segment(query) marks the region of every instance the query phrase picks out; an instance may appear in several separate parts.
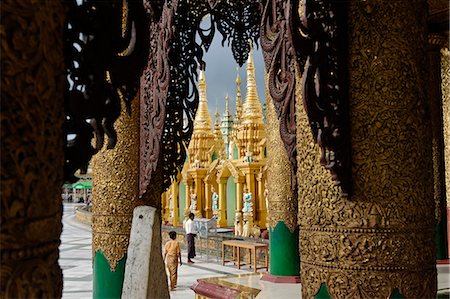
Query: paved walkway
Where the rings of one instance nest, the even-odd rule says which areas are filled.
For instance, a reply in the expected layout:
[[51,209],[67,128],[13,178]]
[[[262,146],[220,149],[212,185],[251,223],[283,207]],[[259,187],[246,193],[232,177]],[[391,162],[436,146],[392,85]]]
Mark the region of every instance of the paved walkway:
[[63,299],[76,298],[92,298],[92,238],[91,227],[75,220],[74,213],[74,208],[75,204],[64,204],[63,222],[63,231],[61,236],[60,255],[59,263],[63,271]]
[[[60,264],[63,271],[64,282],[63,299],[80,298],[92,298],[92,246],[91,227],[77,221],[74,216],[74,208],[75,204],[64,204],[63,225],[63,232],[61,237],[60,256]],[[171,298],[178,299],[194,298],[195,294],[190,288],[199,278],[203,278],[219,276],[227,276],[239,274],[245,274],[250,272],[243,270],[239,270],[231,266],[223,266],[213,263],[209,263],[203,260],[197,259],[195,264],[191,265],[185,264],[186,258],[186,253],[182,253],[183,266],[179,267],[178,286],[176,291],[171,292]]]
[[[75,220],[74,213],[74,204],[64,204],[63,225],[63,232],[61,237],[60,256],[60,264],[63,271],[64,280],[63,299],[78,298],[92,298],[92,248],[91,227],[83,224]],[[259,280],[259,274],[255,275],[245,270],[239,270],[232,266],[224,266],[214,263],[210,263],[200,259],[195,259],[196,263],[192,265],[183,264],[179,269],[178,286],[176,291],[171,292],[171,298],[178,299],[194,298],[194,292],[189,288],[200,278],[222,277],[218,280],[224,280],[239,286],[246,286],[261,290],[257,296],[258,299],[285,298],[301,298],[301,284],[275,284]],[[438,265],[438,293],[444,294],[448,294],[450,289],[450,265]],[[182,262],[186,261],[186,253],[182,253]],[[442,299],[449,295],[443,295]]]

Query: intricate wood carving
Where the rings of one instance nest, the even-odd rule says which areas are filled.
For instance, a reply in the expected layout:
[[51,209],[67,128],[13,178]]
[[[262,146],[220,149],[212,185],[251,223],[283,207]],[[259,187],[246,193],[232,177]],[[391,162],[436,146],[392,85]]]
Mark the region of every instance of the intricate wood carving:
[[[241,65],[245,62],[249,50],[248,39],[258,40],[259,6],[257,1],[197,1],[178,0],[165,5],[159,23],[152,25],[151,50],[150,60],[142,82],[143,87],[141,100],[143,105],[141,119],[143,126],[141,130],[141,166],[140,189],[141,195],[147,191],[153,173],[159,166],[163,168],[163,188],[169,187],[172,179],[182,167],[186,157],[185,147],[189,142],[193,127],[193,122],[198,103],[198,93],[196,85],[198,64],[203,70],[206,66],[202,59],[203,51],[207,51],[212,41],[216,29],[223,35],[223,42],[228,41],[232,46],[233,55]],[[210,13],[210,23],[208,28],[200,28],[200,22]],[[198,34],[200,41],[195,40]]]
[[[141,79],[140,102],[140,161],[139,194],[142,195],[147,191],[151,180],[157,170],[161,155],[161,141],[166,114],[166,106],[170,77],[170,67],[168,59],[169,51],[171,51],[170,42],[174,34],[174,26],[173,21],[175,10],[177,6],[177,1],[173,1],[171,5],[166,4],[162,7],[162,11],[159,19],[153,19],[150,28],[150,36],[149,43],[150,53],[147,64]],[[146,1],[146,5],[149,9],[152,1]]]
[[321,150],[321,156],[320,163],[331,172],[332,178],[336,185],[340,186],[345,197],[351,192],[351,153],[350,140],[347,81],[347,23],[347,3],[324,0],[309,1],[303,0],[298,9],[300,13],[300,20],[294,38],[294,44],[297,54],[297,61],[303,76],[303,95],[304,107],[307,113],[314,140],[319,146]]
[[58,264],[61,227],[62,205],[60,196],[64,165],[62,131],[64,115],[63,109],[64,77],[63,36],[64,20],[66,12],[61,1],[4,0],[1,4],[1,23],[0,27],[1,47],[1,167],[1,214],[0,239],[1,257],[0,298],[60,298],[62,294],[62,271]]
[[[349,2],[349,71],[353,164],[353,194],[351,200],[341,196],[339,188],[335,186],[324,168],[319,167],[320,155],[307,127],[308,117],[302,107],[303,103],[298,103],[297,119],[299,171],[299,210],[302,287],[303,297],[314,297],[323,282],[333,298],[388,298],[396,287],[405,298],[435,298],[436,282],[434,231],[435,221],[433,204],[430,125],[426,105],[425,89],[426,51],[426,1],[374,1]],[[419,256],[416,250],[421,247]]]
[[[269,227],[273,230],[279,222],[284,222],[288,229],[292,232],[298,227],[298,221],[297,217],[298,211],[298,200],[296,196],[293,196],[291,187],[289,183],[292,179],[291,174],[291,166],[283,143],[281,139],[279,125],[273,102],[270,101],[270,96],[267,96],[267,120],[268,124],[267,129],[267,174],[268,204],[268,221]],[[266,94],[269,93],[267,89]]]
[[[121,100],[125,101],[128,111],[130,107],[130,102],[135,96],[139,86],[139,79],[148,56],[148,41],[149,34],[148,15],[144,9],[142,1],[134,0],[114,0],[110,1],[94,0],[86,0],[79,3],[74,0],[68,1],[69,11],[67,21],[65,37],[65,48],[67,75],[67,86],[65,107],[66,115],[64,128],[66,137],[65,142],[65,180],[70,181],[77,180],[73,175],[76,170],[86,171],[87,165],[92,155],[103,147],[105,133],[108,138],[107,148],[114,148],[116,141],[116,133],[113,126],[121,111]],[[91,144],[95,135],[95,147]]]
[[261,41],[265,60],[266,68],[269,73],[269,90],[275,105],[280,123],[280,132],[292,165],[292,174],[294,178],[291,185],[295,190],[297,169],[296,152],[295,85],[295,69],[296,63],[303,77],[303,98],[314,140],[320,146],[322,155],[320,163],[330,170],[333,179],[337,185],[341,186],[344,195],[348,195],[351,189],[350,149],[348,123],[348,110],[345,77],[346,54],[345,47],[345,14],[346,6],[342,3],[336,4],[332,1],[304,1],[299,5],[298,1],[292,0],[287,1],[273,0],[267,0],[265,5],[261,27]]
[[280,122],[280,133],[291,164],[291,174],[292,178],[291,183],[293,194],[296,194],[297,178],[296,126],[295,109],[295,63],[296,61],[295,50],[292,43],[293,39],[292,32],[293,28],[292,17],[295,0],[282,1],[278,0],[266,0],[264,6],[261,27],[261,45],[263,52],[266,69],[269,75],[267,84]]

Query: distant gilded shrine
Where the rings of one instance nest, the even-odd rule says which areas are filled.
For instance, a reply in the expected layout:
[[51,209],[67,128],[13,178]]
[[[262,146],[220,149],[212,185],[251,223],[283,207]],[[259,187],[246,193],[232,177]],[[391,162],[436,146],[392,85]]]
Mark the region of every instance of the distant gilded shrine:
[[187,150],[188,156],[181,172],[168,190],[162,194],[162,210],[164,222],[179,226],[188,212],[194,212],[197,218],[210,218],[216,215],[220,227],[234,226],[236,217],[243,217],[242,212],[244,205],[243,200],[244,192],[251,193],[251,200],[253,211],[253,223],[262,228],[266,227],[267,208],[265,195],[266,183],[266,127],[264,123],[263,109],[258,98],[253,57],[251,52],[247,64],[247,91],[244,103],[242,103],[241,88],[241,80],[238,73],[236,81],[237,86],[236,99],[236,114],[232,116],[229,110],[229,97],[226,95],[226,107],[223,116],[219,122],[219,114],[216,110],[214,126],[208,110],[208,105],[206,93],[206,80],[204,72],[200,70],[199,83],[199,106],[195,117],[193,134]]

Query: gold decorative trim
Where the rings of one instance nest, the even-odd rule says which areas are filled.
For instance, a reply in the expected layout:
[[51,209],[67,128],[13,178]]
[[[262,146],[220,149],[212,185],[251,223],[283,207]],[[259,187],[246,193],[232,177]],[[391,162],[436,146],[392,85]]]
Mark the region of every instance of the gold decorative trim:
[[[354,192],[351,198],[342,197],[327,171],[319,166],[320,152],[310,136],[308,121],[301,98],[301,86],[297,83],[297,134],[300,240],[302,289],[304,298],[313,298],[324,282],[332,298],[388,298],[396,287],[405,298],[430,298],[436,295],[436,277],[434,235],[435,219],[434,215],[430,125],[425,108],[426,66],[424,59],[427,46],[425,1],[388,1],[371,0],[362,2],[349,2],[349,77],[352,155],[352,176],[354,184]],[[417,255],[418,246],[422,252]]]
[[114,271],[119,261],[124,257],[128,247],[133,211],[136,206],[144,204],[138,197],[138,183],[139,175],[137,170],[139,166],[139,99],[134,99],[132,103],[132,112],[131,116],[127,114],[125,107],[122,107],[121,115],[114,125],[117,132],[117,143],[114,149],[107,150],[105,146],[93,159],[93,206],[92,210],[93,256],[100,249],[110,264],[111,271]]
[[302,262],[301,270],[302,272],[302,295],[306,298],[314,298],[322,283],[325,283],[328,291],[332,298],[390,298],[393,290],[391,286],[396,286],[405,298],[430,298],[435,297],[427,291],[435,287],[437,277],[435,269],[428,269],[421,271],[400,271],[392,270],[388,271],[370,270],[356,270],[333,269],[321,268],[316,265]]
[[267,128],[267,169],[268,209],[268,223],[270,228],[274,229],[278,222],[283,222],[292,233],[298,225],[297,216],[298,205],[297,204],[297,199],[293,197],[291,186],[291,166],[283,143],[280,134],[279,128],[280,126],[277,117],[274,105],[266,86],[266,110],[267,123],[270,124]]
[[450,207],[450,52],[448,48],[446,48],[441,50],[441,76],[442,104],[443,121],[444,149],[444,154],[445,170],[445,174],[446,195],[447,207]]

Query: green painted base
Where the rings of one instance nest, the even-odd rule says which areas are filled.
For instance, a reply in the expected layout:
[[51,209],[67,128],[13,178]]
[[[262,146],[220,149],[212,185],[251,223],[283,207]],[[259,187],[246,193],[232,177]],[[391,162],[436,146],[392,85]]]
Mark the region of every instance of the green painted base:
[[399,291],[397,288],[395,288],[392,293],[390,297],[388,298],[391,299],[403,299],[404,297]]
[[320,288],[318,292],[314,297],[316,299],[331,299],[331,297],[329,293],[325,284],[326,283],[322,283]]
[[[331,299],[331,295],[330,295],[326,286],[325,283],[322,283],[320,288],[318,292],[314,297],[316,299]],[[390,299],[403,299],[404,297],[399,291],[397,288],[395,288],[389,298]]]
[[111,271],[110,265],[103,253],[100,250],[95,253],[93,267],[93,299],[108,298],[121,298],[124,277],[126,256],[117,264],[115,271]]
[[270,238],[270,267],[269,271],[272,276],[299,276],[300,274],[299,238],[299,228],[297,227],[292,233],[287,227],[284,222],[278,222],[273,230],[269,228]]
[[436,225],[435,233],[436,247],[436,259],[439,260],[444,260],[448,258],[447,243],[448,243],[447,236],[448,232],[446,230],[446,226],[447,222],[446,218],[442,217],[441,221]]

